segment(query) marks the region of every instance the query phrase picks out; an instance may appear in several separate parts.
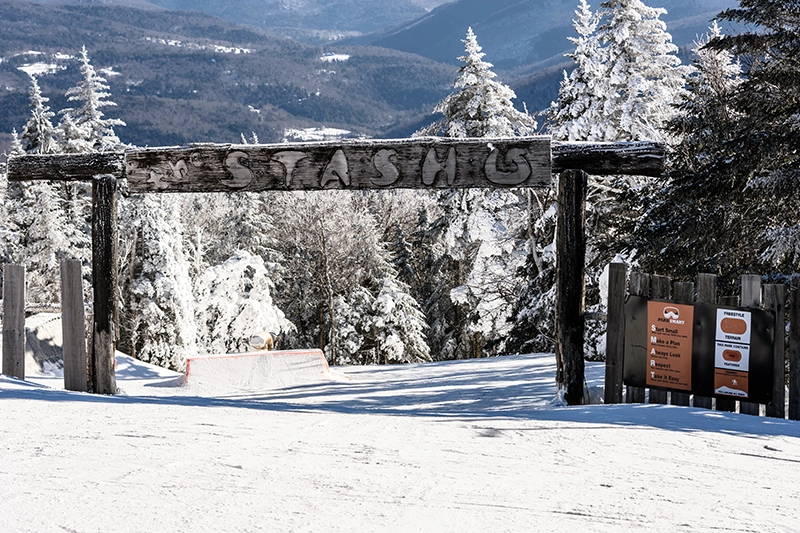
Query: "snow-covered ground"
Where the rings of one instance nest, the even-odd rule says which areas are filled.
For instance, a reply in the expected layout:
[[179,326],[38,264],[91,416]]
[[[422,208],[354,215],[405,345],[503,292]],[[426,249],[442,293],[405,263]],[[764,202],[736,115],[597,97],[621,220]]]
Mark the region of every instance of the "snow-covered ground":
[[[0,377],[0,532],[207,532],[386,531],[408,532],[663,531],[800,531],[800,423],[670,406],[637,405],[565,407],[554,401],[554,358],[552,354],[420,365],[332,369],[341,379],[248,395],[198,397],[175,385],[177,375],[123,357],[119,360],[118,383],[125,395],[105,397],[59,390],[59,378],[36,377],[33,384]],[[589,366],[589,385],[602,384],[602,367]]]

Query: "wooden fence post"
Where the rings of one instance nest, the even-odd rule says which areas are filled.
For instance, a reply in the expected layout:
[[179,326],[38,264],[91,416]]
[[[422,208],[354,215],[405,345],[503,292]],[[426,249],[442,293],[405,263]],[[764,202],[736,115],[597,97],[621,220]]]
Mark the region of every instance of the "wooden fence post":
[[[759,275],[741,275],[741,294],[740,307],[761,309],[761,279]],[[741,401],[739,411],[742,414],[747,414],[756,416],[760,416],[760,405],[756,403]]]
[[[671,290],[671,280],[669,277],[658,275],[653,275],[651,278],[651,297],[655,299],[669,299]],[[668,394],[666,390],[650,389],[649,398],[649,403],[660,404],[668,404]]]
[[[694,297],[694,283],[690,282],[676,282],[674,285],[674,299],[676,303],[687,304],[692,304]],[[691,393],[672,391],[670,395],[670,404],[680,406],[690,406]]]
[[24,266],[9,264],[5,264],[3,268],[3,317],[2,370],[3,374],[21,379],[25,378],[25,289],[25,270]]
[[773,399],[766,407],[766,416],[785,419],[785,360],[785,288],[783,284],[769,284],[764,286],[764,308],[775,313],[775,333],[774,356],[773,387]]
[[561,388],[566,390],[565,399],[569,405],[580,405],[584,403],[584,354],[585,254],[586,245],[585,226],[585,204],[587,189],[587,174],[580,170],[568,170],[561,173],[558,186],[558,205],[556,243],[557,254],[555,324],[556,334],[557,384]]
[[62,317],[64,375],[64,386],[66,390],[86,392],[88,379],[87,372],[86,330],[84,300],[80,260],[65,260],[60,263],[61,287]]
[[622,263],[612,263],[609,267],[608,298],[606,345],[606,357],[604,403],[609,404],[622,404],[624,349],[624,332],[625,328],[624,307],[627,271],[626,265]]
[[115,176],[103,175],[93,179],[93,215],[92,219],[93,239],[93,255],[92,278],[94,301],[91,365],[92,371],[92,391],[97,394],[116,394],[115,364],[117,301],[118,232],[117,227],[117,182]]
[[[650,278],[649,274],[638,272],[632,272],[630,278],[630,295],[637,296],[649,297],[650,285]],[[640,387],[626,386],[626,403],[645,403],[645,388]]]
[[789,420],[800,420],[800,278],[796,277],[791,280],[790,305],[790,355],[789,412]]
[[[707,303],[716,304],[717,279],[716,275],[700,273],[697,277],[696,288],[697,286],[697,303]],[[695,395],[693,399],[693,406],[696,407],[710,409],[713,407],[712,398]]]

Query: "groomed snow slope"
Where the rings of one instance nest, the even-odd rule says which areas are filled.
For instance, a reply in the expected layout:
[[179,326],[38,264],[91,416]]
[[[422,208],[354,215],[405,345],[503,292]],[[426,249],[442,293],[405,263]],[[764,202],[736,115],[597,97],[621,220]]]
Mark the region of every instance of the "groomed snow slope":
[[[126,396],[104,397],[66,392],[0,377],[0,532],[270,531],[522,532],[545,531],[800,531],[800,423],[675,407],[642,405],[563,407],[554,402],[553,355],[530,356],[422,365],[333,369],[351,379],[294,387],[250,396],[196,397],[169,385],[176,377],[165,371],[123,359],[118,377]],[[602,382],[602,369],[592,366],[589,384]]]

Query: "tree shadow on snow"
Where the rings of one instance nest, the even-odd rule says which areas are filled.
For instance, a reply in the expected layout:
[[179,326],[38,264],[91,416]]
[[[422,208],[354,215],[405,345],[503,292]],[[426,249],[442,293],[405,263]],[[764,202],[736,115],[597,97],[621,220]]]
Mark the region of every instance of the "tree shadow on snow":
[[758,417],[683,407],[658,405],[599,405],[564,407],[555,402],[555,365],[552,360],[527,356],[523,359],[507,358],[439,363],[434,366],[412,365],[352,370],[347,374],[350,379],[297,386],[254,394],[207,397],[191,395],[179,387],[174,396],[103,396],[33,388],[0,389],[0,398],[34,399],[48,401],[114,402],[121,404],[200,406],[211,408],[237,408],[287,412],[325,412],[345,414],[428,417],[446,420],[522,420],[564,422],[564,431],[573,428],[573,424],[620,427],[650,427],[673,431],[706,431],[745,435],[780,435],[800,437],[800,422]]

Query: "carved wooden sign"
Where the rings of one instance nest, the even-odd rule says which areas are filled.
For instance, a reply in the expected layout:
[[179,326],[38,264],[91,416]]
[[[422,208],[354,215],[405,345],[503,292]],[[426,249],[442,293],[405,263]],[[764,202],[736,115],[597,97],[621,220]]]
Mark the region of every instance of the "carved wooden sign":
[[420,138],[399,140],[261,145],[202,144],[172,148],[134,149],[125,153],[125,171],[130,192],[217,192],[283,190],[434,188],[538,187],[549,185],[551,180],[550,138],[546,136],[494,139],[464,139]]

